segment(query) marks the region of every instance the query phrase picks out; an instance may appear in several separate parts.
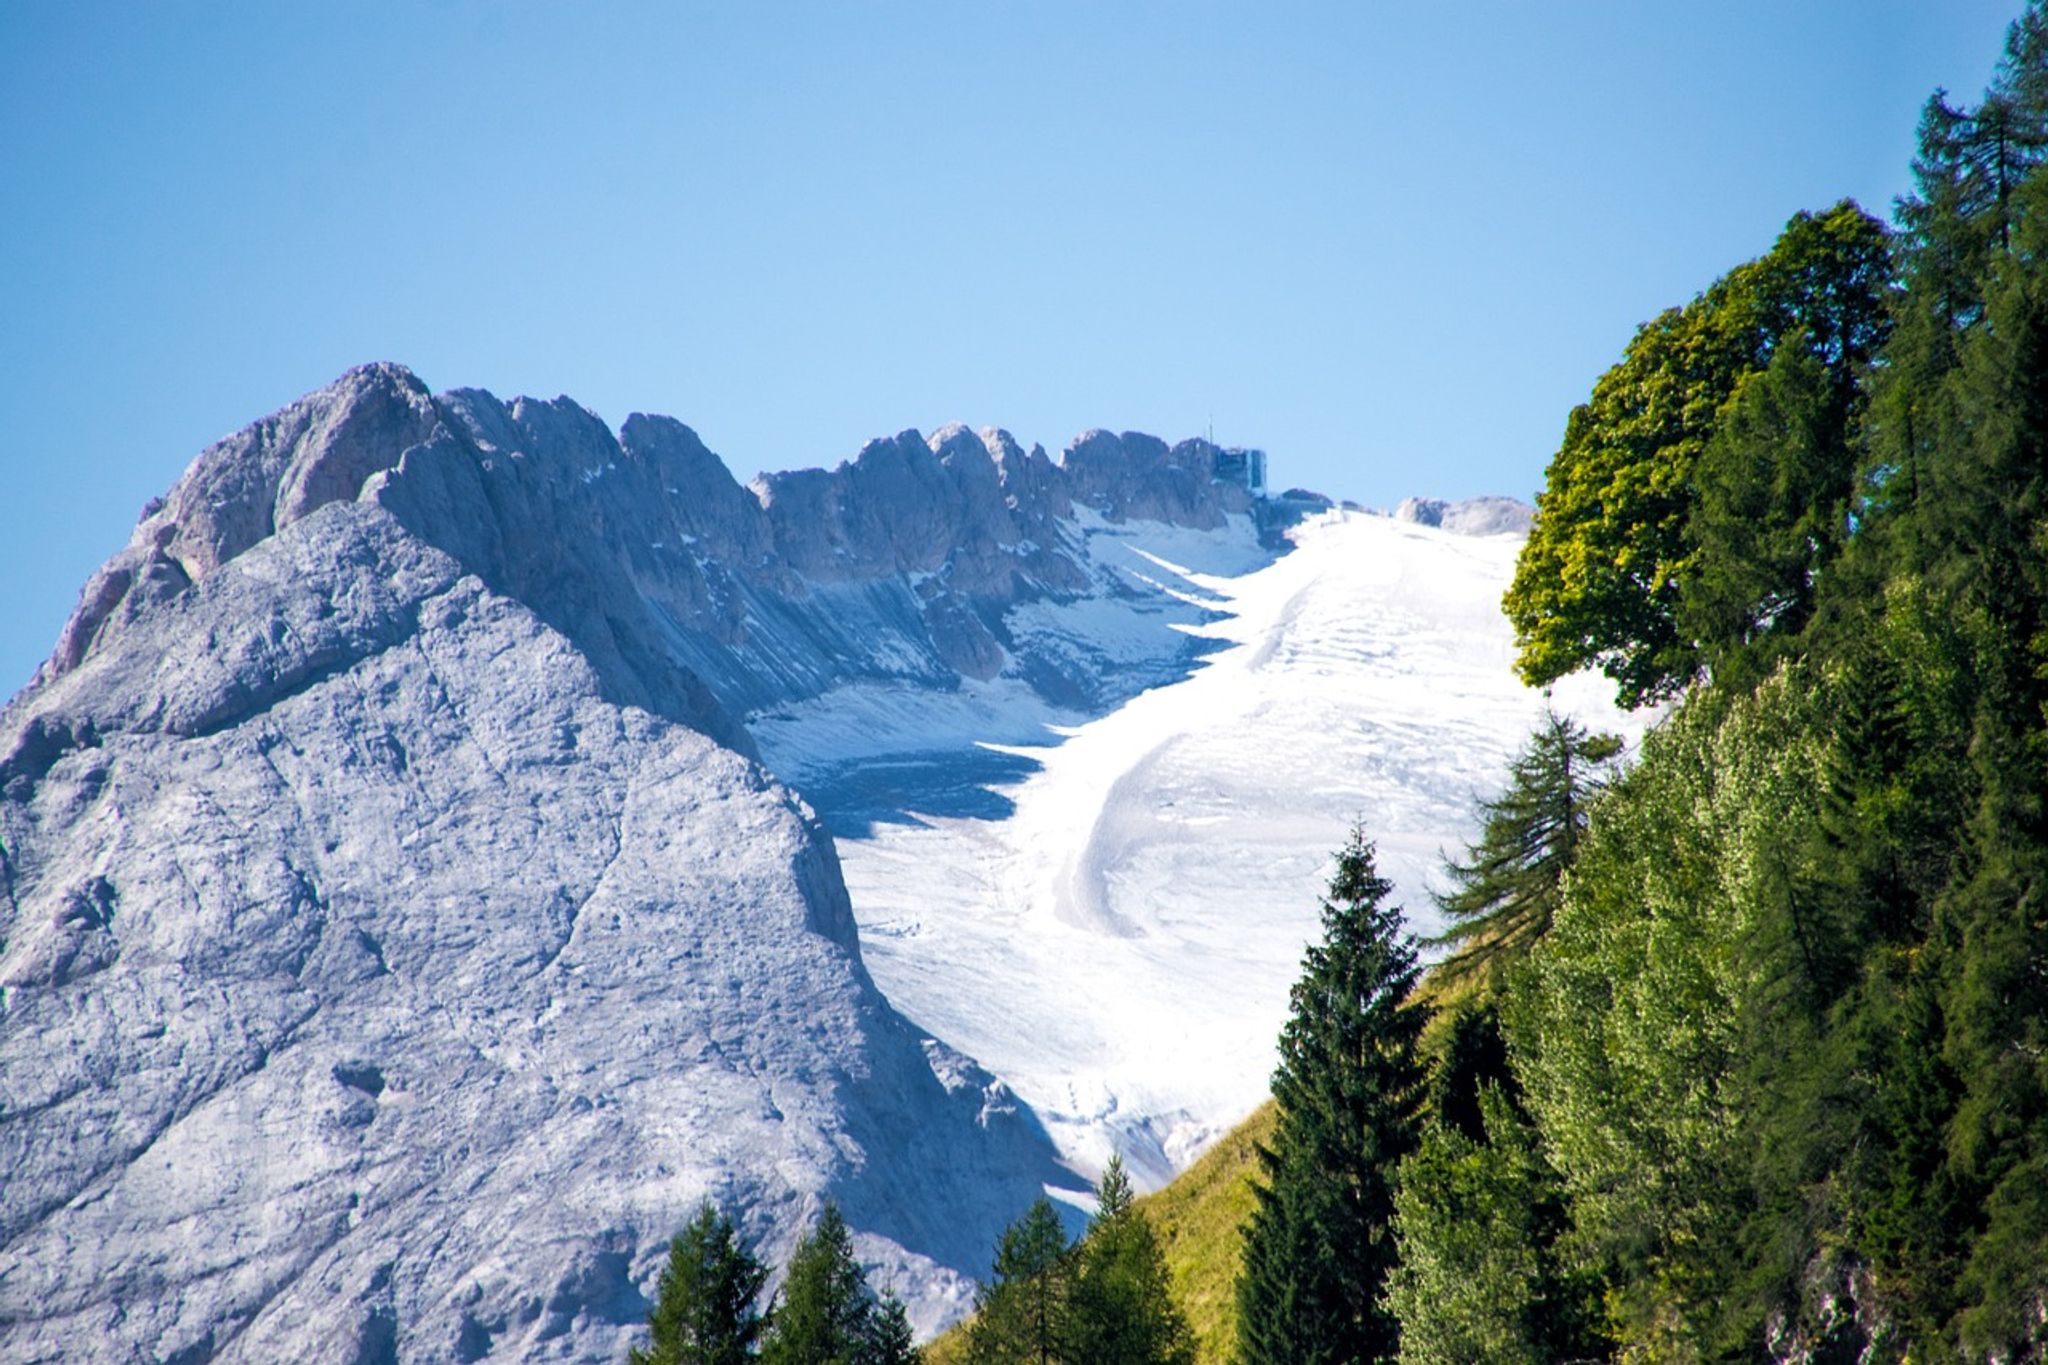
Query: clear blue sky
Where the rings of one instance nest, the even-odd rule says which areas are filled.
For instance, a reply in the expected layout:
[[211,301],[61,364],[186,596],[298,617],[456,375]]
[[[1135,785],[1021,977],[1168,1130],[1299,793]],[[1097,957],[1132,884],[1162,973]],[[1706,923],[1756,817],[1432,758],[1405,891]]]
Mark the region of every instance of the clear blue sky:
[[923,4],[78,3],[8,0],[0,10],[0,697],[46,653],[84,578],[202,446],[367,359],[402,360],[433,386],[574,396],[616,424],[635,409],[670,413],[693,425],[737,473],[837,462],[871,436],[959,419],[1058,447],[1083,427],[1108,426],[1265,445],[1277,480],[1384,505],[1408,494],[1533,493],[1568,412],[1641,321],[1766,247],[1789,214],[1851,195],[1881,213],[1905,187],[1916,111],[1935,85],[1978,93],[2019,0],[1725,0],[1667,3]]

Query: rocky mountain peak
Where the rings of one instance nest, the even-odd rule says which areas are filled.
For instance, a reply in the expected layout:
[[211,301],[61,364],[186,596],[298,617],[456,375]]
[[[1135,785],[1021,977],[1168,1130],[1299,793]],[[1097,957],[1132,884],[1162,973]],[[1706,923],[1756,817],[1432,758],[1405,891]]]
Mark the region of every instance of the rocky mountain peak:
[[953,425],[870,441],[849,462],[738,481],[687,425],[637,413],[616,430],[576,402],[429,390],[403,366],[367,365],[203,451],[88,584],[49,661],[0,719],[0,1358],[47,1359],[611,1360],[642,1318],[667,1238],[708,1194],[731,1206],[770,1255],[781,1255],[822,1198],[840,1202],[864,1256],[930,1326],[962,1309],[997,1229],[1062,1172],[1037,1121],[991,1076],[893,1011],[868,978],[833,843],[817,815],[756,762],[756,727],[801,758],[805,709],[829,694],[881,699],[910,717],[981,687],[1036,714],[1093,712],[1191,668],[1207,607],[1129,541],[1135,520],[1241,568],[1271,560],[1272,509],[1222,478],[1209,443],[1090,431],[1056,461],[1000,431]]

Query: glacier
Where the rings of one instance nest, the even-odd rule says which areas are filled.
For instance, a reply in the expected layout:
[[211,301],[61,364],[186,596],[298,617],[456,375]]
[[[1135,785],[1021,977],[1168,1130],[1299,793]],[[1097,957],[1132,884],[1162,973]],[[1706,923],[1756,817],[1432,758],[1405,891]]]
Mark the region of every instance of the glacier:
[[[1550,705],[1595,727],[1639,739],[1644,719],[1614,710],[1602,678],[1569,677],[1545,696],[1515,680],[1511,631],[1496,607],[1522,541],[1514,531],[1458,534],[1414,521],[1334,510],[1298,528],[1293,553],[1247,573],[1202,573],[1169,557],[1191,557],[1188,532],[1135,527],[1126,543],[1201,594],[1217,618],[1190,631],[1218,646],[1188,678],[1150,689],[1102,717],[1020,734],[1025,709],[990,697],[950,722],[1017,766],[993,788],[1000,812],[923,813],[837,840],[869,967],[890,999],[999,1074],[1045,1123],[1069,1163],[1093,1172],[1118,1150],[1142,1184],[1161,1184],[1263,1100],[1302,946],[1319,934],[1319,895],[1352,821],[1362,823],[1416,933],[1442,927],[1428,894],[1441,858],[1473,833],[1473,800],[1496,789],[1504,766]],[[816,701],[806,728],[890,733],[870,720],[878,699],[858,692]],[[761,727],[767,761],[805,773],[803,737]]]

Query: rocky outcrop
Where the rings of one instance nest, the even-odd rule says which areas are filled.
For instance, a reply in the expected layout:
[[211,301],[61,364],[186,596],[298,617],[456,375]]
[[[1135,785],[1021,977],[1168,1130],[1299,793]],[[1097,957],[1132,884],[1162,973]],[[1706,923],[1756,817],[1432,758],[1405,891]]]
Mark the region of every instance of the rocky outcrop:
[[72,669],[9,709],[0,888],[0,1357],[108,1361],[613,1359],[621,1333],[641,1321],[664,1241],[707,1194],[744,1213],[749,1232],[777,1252],[823,1196],[842,1201],[868,1255],[931,1321],[955,1309],[1000,1220],[1054,1171],[1033,1128],[989,1078],[956,1059],[936,1069],[927,1043],[868,982],[830,842],[801,803],[748,760],[659,713],[614,701],[601,671],[569,638],[370,501],[322,506],[209,571],[154,615],[137,611]]
[[1528,534],[1535,509],[1514,499],[1497,496],[1483,496],[1454,502],[1441,499],[1410,497],[1401,502],[1394,512],[1395,519],[1466,535]]
[[371,500],[499,592],[525,603],[593,660],[612,701],[644,707],[748,752],[744,715],[860,680],[906,680],[939,687],[1008,670],[1066,701],[1100,692],[1102,679],[1077,675],[1057,658],[1020,658],[1003,619],[1019,603],[1128,591],[1129,584],[1092,566],[1072,519],[1078,506],[1113,524],[1135,520],[1206,529],[1256,508],[1243,486],[1215,478],[1218,450],[1202,440],[1171,446],[1143,434],[1084,433],[1059,463],[995,429],[975,434],[960,425],[873,441],[840,467],[764,475],[744,489],[686,425],[636,413],[617,432],[567,399],[502,401],[475,389],[434,395],[400,366],[366,366],[202,454],[168,497],[150,508],[126,548],[93,577],[41,677],[50,681],[76,668],[101,635],[149,614],[246,549],[333,501]]

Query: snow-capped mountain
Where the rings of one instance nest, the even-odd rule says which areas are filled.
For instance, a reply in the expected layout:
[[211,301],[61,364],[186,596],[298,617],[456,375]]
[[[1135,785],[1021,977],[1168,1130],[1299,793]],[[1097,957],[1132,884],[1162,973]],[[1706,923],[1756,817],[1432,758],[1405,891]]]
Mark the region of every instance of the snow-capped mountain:
[[0,1357],[43,1360],[615,1360],[642,1317],[668,1236],[710,1195],[778,1258],[825,1197],[841,1203],[863,1255],[929,1329],[961,1312],[998,1229],[1047,1185],[1075,1190],[1114,1144],[1156,1180],[1257,1099],[1323,860],[1352,813],[1364,814],[1408,889],[1520,737],[1537,701],[1507,681],[1498,601],[1515,540],[1452,535],[1513,524],[1513,506],[1415,505],[1399,520],[1332,513],[1287,534],[1316,501],[1254,497],[1239,453],[1092,431],[1054,460],[998,431],[903,432],[834,469],[767,475],[743,488],[684,425],[635,414],[615,432],[575,403],[432,392],[399,366],[367,366],[204,452],[87,586],[49,661],[0,718]]

